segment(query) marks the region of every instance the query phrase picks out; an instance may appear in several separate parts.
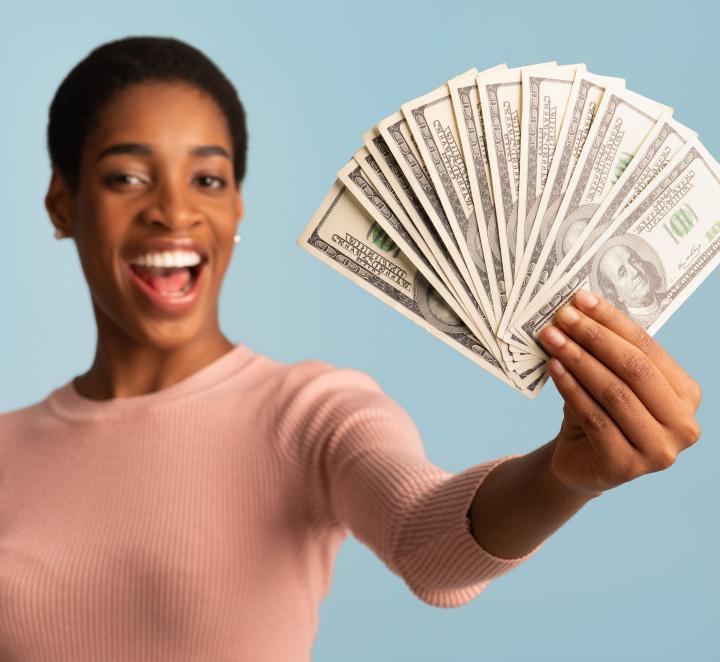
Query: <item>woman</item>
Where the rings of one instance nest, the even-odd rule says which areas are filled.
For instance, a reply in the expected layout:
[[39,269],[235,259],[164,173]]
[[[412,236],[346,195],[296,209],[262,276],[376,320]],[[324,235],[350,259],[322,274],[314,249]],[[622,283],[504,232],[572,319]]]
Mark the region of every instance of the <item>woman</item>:
[[317,628],[317,607],[329,589],[334,558],[349,531],[366,544],[426,603],[447,608],[468,603],[495,578],[536,554],[545,539],[590,500],[624,482],[671,465],[700,435],[694,415],[701,395],[697,384],[642,330],[605,301],[581,292],[542,336],[553,355],[550,371],[566,405],[558,437],[526,456],[508,455],[450,475],[428,461],[413,421],[367,374],[311,359],[288,366],[227,339],[218,326],[217,300],[243,211],[241,185],[245,170],[246,134],[242,107],[231,84],[201,52],[172,38],[126,38],[96,48],[66,76],[51,105],[47,139],[53,168],[45,205],[58,235],[74,240],[91,294],[98,334],[92,367],[35,404],[0,415],[0,544],[4,553],[0,567],[0,658],[11,660],[308,660]]

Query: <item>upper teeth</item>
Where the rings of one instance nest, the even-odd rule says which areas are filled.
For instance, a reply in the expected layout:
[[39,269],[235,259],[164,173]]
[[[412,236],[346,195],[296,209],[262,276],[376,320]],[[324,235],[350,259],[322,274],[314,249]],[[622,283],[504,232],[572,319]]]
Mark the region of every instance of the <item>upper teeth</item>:
[[135,257],[130,262],[141,266],[160,267],[184,267],[197,265],[202,261],[202,257],[196,252],[178,251],[173,252],[149,253]]

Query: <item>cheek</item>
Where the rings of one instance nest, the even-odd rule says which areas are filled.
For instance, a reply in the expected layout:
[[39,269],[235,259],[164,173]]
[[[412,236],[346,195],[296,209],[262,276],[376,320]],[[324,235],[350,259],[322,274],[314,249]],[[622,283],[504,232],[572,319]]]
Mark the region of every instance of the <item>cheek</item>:
[[92,236],[94,241],[99,242],[103,245],[115,243],[122,234],[127,218],[132,218],[124,207],[104,196],[88,196],[78,208],[78,220],[82,229],[87,235]]
[[96,287],[103,287],[103,283],[108,280],[117,281],[118,277],[122,276],[122,265],[120,254],[125,235],[125,231],[122,225],[114,222],[108,217],[99,216],[85,218],[82,227],[82,231],[78,235],[78,251],[86,276],[93,281],[90,284]]
[[215,254],[213,260],[206,266],[210,268],[210,273],[213,280],[218,284],[226,275],[232,260],[232,253],[226,250],[222,250]]
[[633,274],[629,272],[624,276],[621,282],[623,290],[627,293],[632,294],[635,290],[633,279]]

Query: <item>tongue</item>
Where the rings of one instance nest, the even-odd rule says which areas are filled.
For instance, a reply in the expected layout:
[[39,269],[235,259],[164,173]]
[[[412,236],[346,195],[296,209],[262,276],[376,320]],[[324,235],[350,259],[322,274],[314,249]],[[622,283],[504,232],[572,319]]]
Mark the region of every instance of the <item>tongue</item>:
[[137,267],[138,274],[152,287],[158,291],[173,292],[177,292],[183,289],[191,278],[190,268],[153,268]]

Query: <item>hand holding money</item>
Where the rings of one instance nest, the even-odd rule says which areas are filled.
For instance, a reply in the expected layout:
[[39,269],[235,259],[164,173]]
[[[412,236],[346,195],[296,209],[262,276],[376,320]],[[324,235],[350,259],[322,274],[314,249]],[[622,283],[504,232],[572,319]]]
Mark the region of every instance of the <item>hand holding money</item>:
[[678,454],[696,442],[701,432],[694,416],[701,399],[700,387],[646,331],[607,301],[581,289],[573,299],[575,306],[561,307],[555,317],[555,323],[544,327],[540,339],[553,357],[547,368],[565,402],[565,415],[560,432],[553,443],[552,470],[555,476],[568,488],[592,496],[645,474],[665,469],[673,464]]
[[653,336],[720,262],[720,166],[699,141],[696,133],[673,119],[673,108],[626,89],[625,80],[589,73],[584,64],[545,63],[509,69],[504,63],[483,71],[471,69],[405,104],[362,135],[363,144],[338,172],[336,181],[300,237],[297,244],[508,385],[533,399],[548,379],[548,355],[540,338],[555,313],[581,288],[598,293]]

